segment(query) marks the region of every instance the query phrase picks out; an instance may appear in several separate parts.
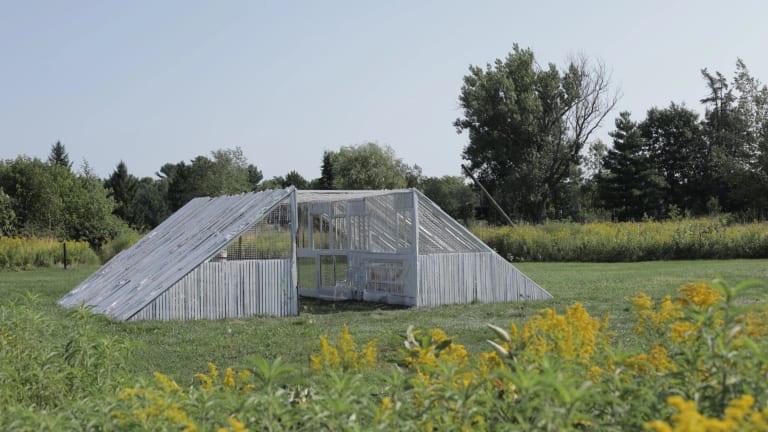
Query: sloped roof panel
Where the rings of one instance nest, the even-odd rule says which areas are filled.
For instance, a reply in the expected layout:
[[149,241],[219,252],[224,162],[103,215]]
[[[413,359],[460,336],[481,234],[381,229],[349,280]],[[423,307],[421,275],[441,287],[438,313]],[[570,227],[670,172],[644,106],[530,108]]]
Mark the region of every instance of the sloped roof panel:
[[419,209],[419,254],[466,252],[492,252],[493,250],[473,234],[469,230],[447,214],[424,194],[417,190]]
[[234,239],[256,223],[278,204],[289,197],[295,191],[293,187],[287,189],[212,198],[195,198],[167,219],[133,246],[117,255],[92,275],[81,283],[59,301],[61,305],[69,307],[80,305],[92,306],[94,312],[106,314],[118,319],[127,320],[199,265],[217,254]]
[[389,195],[400,192],[409,192],[409,189],[395,189],[391,190],[297,190],[297,203],[321,202],[326,201],[336,201],[362,199],[384,195]]

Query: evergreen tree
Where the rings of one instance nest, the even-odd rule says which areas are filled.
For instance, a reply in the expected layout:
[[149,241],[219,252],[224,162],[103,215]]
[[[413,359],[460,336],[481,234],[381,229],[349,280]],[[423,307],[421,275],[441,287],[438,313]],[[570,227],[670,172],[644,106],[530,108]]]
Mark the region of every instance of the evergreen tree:
[[318,189],[323,190],[329,190],[334,188],[334,183],[335,177],[334,172],[333,155],[334,153],[330,151],[324,151],[321,169],[321,176],[318,180],[317,185]]
[[644,143],[636,123],[632,121],[629,112],[623,111],[615,121],[615,130],[609,134],[613,139],[613,148],[606,153],[602,162],[602,170],[597,176],[598,194],[604,207],[612,212],[615,217],[620,220],[639,220],[646,214],[650,216],[658,216],[662,210],[661,206],[661,195],[664,183],[652,168],[650,160],[644,149]]
[[138,185],[138,181],[136,177],[129,174],[125,163],[121,160],[118,164],[115,170],[105,182],[105,186],[109,191],[116,203],[114,214],[133,226],[139,226],[133,216],[133,207]]
[[263,174],[255,165],[251,164],[247,166],[248,176],[248,181],[251,191],[255,191],[259,189],[259,184],[263,179]]
[[71,170],[72,164],[69,159],[69,156],[66,150],[64,145],[58,140],[56,143],[52,145],[48,159],[48,163],[52,165],[58,165],[64,167],[68,170]]

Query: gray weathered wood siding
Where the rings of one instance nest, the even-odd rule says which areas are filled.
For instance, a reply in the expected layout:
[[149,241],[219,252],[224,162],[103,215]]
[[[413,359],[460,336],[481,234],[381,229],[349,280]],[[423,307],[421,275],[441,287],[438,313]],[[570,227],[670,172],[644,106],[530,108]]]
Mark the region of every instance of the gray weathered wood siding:
[[259,315],[284,316],[296,315],[298,306],[295,287],[292,287],[292,259],[274,259],[267,260],[227,261],[203,263],[184,277],[131,318],[131,320],[187,320],[232,318]]
[[550,294],[497,254],[493,252],[455,253],[422,255],[418,256],[418,285],[417,306],[434,306],[448,304],[463,304],[475,301],[494,302],[541,300],[551,298]]
[[106,314],[120,320],[128,320],[199,266],[217,255],[232,241],[259,221],[276,206],[295,195],[295,188],[212,198],[196,198],[192,200],[131,247],[116,256],[63,297],[58,303],[66,307],[82,305],[91,306],[94,312]]

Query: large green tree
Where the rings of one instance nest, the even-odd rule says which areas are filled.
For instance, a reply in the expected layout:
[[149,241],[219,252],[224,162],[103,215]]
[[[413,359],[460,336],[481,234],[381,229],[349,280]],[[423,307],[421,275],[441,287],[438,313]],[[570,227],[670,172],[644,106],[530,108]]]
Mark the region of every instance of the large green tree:
[[277,189],[283,189],[290,186],[294,186],[299,189],[308,189],[310,186],[310,182],[305,179],[301,174],[294,170],[292,170],[284,176],[276,176],[269,180],[264,181],[260,186],[260,190]]
[[736,65],[736,71],[730,83],[721,72],[710,73],[706,68],[701,71],[707,87],[708,95],[700,101],[705,105],[704,132],[708,147],[707,158],[708,170],[711,174],[709,195],[717,199],[725,211],[763,212],[768,208],[766,166],[768,146],[768,88],[750,74],[746,64],[739,58]]
[[611,93],[609,76],[602,64],[593,65],[584,57],[573,59],[561,72],[554,63],[543,68],[538,66],[532,51],[515,45],[512,52],[503,60],[497,60],[485,68],[470,66],[470,73],[465,76],[459,99],[464,115],[453,123],[458,133],[469,133],[469,143],[463,151],[463,158],[469,161],[469,167],[486,187],[506,209],[518,217],[538,222],[544,220],[555,196],[565,196],[557,190],[567,188],[579,163],[582,149],[591,138],[593,133],[617,102],[617,94]]
[[0,187],[10,199],[13,225],[12,232],[23,235],[48,236],[64,239],[85,240],[98,247],[114,235],[119,220],[112,215],[114,204],[101,180],[97,178],[86,164],[79,174],[71,172],[68,166],[56,163],[47,163],[35,158],[20,156],[13,160],[0,163]]
[[396,189],[406,187],[406,179],[401,169],[403,165],[396,157],[393,149],[388,146],[381,146],[375,143],[366,143],[356,146],[344,146],[337,152],[331,154],[333,170],[333,185],[335,189]]
[[438,205],[450,216],[458,220],[462,220],[466,223],[474,217],[474,208],[478,201],[477,196],[468,185],[464,182],[464,178],[457,176],[444,176],[442,177],[429,177],[423,178],[419,184],[419,188],[427,197]]
[[708,175],[706,161],[706,144],[697,113],[681,105],[672,103],[666,108],[651,108],[647,113],[646,118],[638,127],[645,143],[646,151],[654,169],[664,180],[665,210],[671,210],[674,205],[681,211],[696,213],[704,211],[708,200],[707,191]]
[[198,156],[188,164],[183,161],[176,164],[164,164],[158,173],[159,177],[168,180],[168,206],[173,212],[195,197],[229,195],[252,191],[256,189],[256,185],[262,178],[261,172],[254,166],[249,164],[240,148],[215,150],[211,154],[211,158],[204,156]]
[[64,193],[66,236],[71,239],[88,241],[92,246],[99,248],[107,241],[115,236],[119,221],[113,213],[115,203],[104,186],[103,181],[96,176],[87,164],[84,164],[80,174],[74,179],[76,188],[68,193]]
[[137,181],[136,192],[132,204],[131,214],[132,218],[132,225],[139,229],[144,230],[151,229],[157,226],[171,214],[171,210],[167,201],[168,191],[168,181],[165,179],[154,179],[150,177],[145,177]]

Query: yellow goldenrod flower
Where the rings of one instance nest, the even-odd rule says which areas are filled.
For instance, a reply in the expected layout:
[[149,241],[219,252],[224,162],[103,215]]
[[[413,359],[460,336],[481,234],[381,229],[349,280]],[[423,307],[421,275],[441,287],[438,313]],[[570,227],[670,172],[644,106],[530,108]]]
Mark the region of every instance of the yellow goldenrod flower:
[[676,321],[669,325],[670,332],[669,336],[672,341],[679,344],[683,343],[692,342],[695,338],[698,327],[694,324],[690,322],[686,321]]
[[695,284],[687,284],[679,288],[679,291],[685,295],[681,297],[681,301],[684,305],[691,304],[696,306],[700,309],[704,309],[715,305],[724,300],[720,292],[716,289],[704,283],[697,283]]
[[201,381],[201,384],[202,388],[207,390],[211,389],[213,384],[213,380],[207,375],[202,373],[198,373],[193,376]]
[[232,368],[228,367],[225,371],[224,379],[223,382],[225,386],[226,387],[230,389],[234,388],[235,385],[234,372]]
[[167,376],[161,373],[156,371],[153,374],[156,379],[161,386],[168,392],[175,391],[180,391],[181,389],[176,382]]
[[642,293],[630,299],[637,309],[651,309],[654,304],[650,297],[644,293]]
[[376,366],[378,353],[376,347],[377,339],[370,340],[363,348],[358,351],[356,342],[353,339],[346,325],[343,328],[342,333],[336,346],[332,346],[325,335],[320,337],[320,353],[310,355],[310,362],[312,369],[320,371],[326,368],[340,368],[343,370],[359,370]]
[[232,432],[249,432],[249,429],[246,428],[244,424],[233,417],[229,417],[227,420],[228,424],[232,427]]
[[219,377],[219,372],[217,367],[214,363],[210,362],[208,364],[209,371],[209,375],[214,382]]

